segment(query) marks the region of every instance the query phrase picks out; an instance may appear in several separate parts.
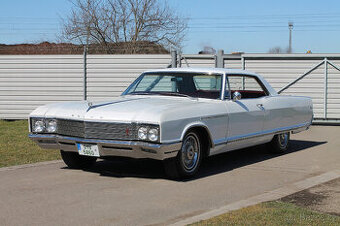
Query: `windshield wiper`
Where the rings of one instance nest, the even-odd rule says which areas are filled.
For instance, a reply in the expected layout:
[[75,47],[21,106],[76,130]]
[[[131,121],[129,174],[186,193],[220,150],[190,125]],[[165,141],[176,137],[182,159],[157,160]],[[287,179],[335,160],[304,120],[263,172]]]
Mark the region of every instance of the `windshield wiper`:
[[174,92],[146,92],[140,91],[142,92],[132,92],[127,94],[130,95],[160,95],[177,96],[192,98],[195,98],[193,97],[185,94]]
[[129,95],[159,95],[159,93],[155,92],[140,92],[136,91],[138,92],[133,92],[126,94]]
[[172,92],[159,92],[160,95],[164,95],[175,96],[179,96],[183,97],[194,98],[190,96],[182,93]]

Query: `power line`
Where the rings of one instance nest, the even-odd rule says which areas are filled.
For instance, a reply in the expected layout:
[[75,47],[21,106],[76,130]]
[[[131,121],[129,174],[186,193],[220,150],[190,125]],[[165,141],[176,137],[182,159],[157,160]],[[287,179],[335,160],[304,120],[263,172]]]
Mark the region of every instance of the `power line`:
[[[337,13],[308,13],[304,14],[283,14],[261,15],[247,15],[235,16],[213,17],[190,17],[188,23],[189,23],[188,27],[191,33],[215,32],[218,33],[265,33],[263,32],[280,33],[287,32],[287,22],[290,20],[294,21],[294,32],[340,32],[340,15]],[[54,36],[59,33],[62,26],[62,23],[53,22],[52,20],[60,20],[60,18],[52,17],[0,17],[0,35],[17,36],[22,36],[24,33],[26,38],[35,35]]]
[[315,18],[339,18],[340,16],[338,13],[333,13],[335,14],[329,13],[319,13],[317,14],[313,13],[311,14],[277,14],[257,15],[249,15],[233,16],[213,17],[188,17],[185,19],[194,20],[215,20],[234,19],[240,19],[244,20],[251,19],[260,19],[277,18],[275,19],[282,18],[308,18],[312,17]]
[[0,24],[9,25],[60,25],[60,23],[56,23],[40,22],[0,22]]
[[[227,25],[225,26],[232,25],[255,25],[259,24],[270,25],[284,25],[288,22],[286,21],[267,21],[263,22],[255,21],[250,21],[248,22],[210,22],[188,23],[192,26],[197,26],[204,25],[209,26],[213,24],[214,25]],[[338,23],[340,22],[340,18],[339,20],[321,20],[323,21],[318,20],[314,20],[296,21],[296,22],[301,25],[313,23],[314,24],[318,24],[319,22],[322,26],[325,23],[331,24]]]
[[[283,25],[277,26],[279,25],[274,26],[270,25],[251,25],[247,26],[189,26],[189,28],[193,29],[210,28],[220,29],[229,28],[284,28],[288,27]],[[296,27],[316,27],[319,25],[308,24],[310,25],[296,25]],[[321,25],[319,26],[326,27],[339,27],[340,25],[340,24],[330,24],[328,25]]]
[[1,20],[6,19],[23,19],[28,20],[26,19],[39,20],[43,19],[47,20],[50,19],[52,20],[59,19],[61,18],[53,17],[0,17]]
[[[223,26],[206,26],[202,25],[204,26],[188,26],[189,29],[235,29],[256,28],[286,28],[286,25],[245,25],[237,26],[239,25]],[[57,31],[61,28],[59,27],[52,28],[48,27],[42,27],[44,28],[38,27],[21,27],[23,28],[17,27],[18,28],[12,27],[8,27],[8,28],[0,26],[0,29],[4,29],[12,31]],[[312,27],[314,28],[322,26],[323,28],[326,27],[340,27],[340,23],[336,24],[324,24],[320,25],[314,24],[296,24],[295,27],[300,28],[305,28]]]
[[[272,33],[277,32],[277,33],[281,32],[286,32],[286,29],[281,29],[283,30],[199,30],[191,31],[191,33],[201,33],[208,32],[225,33],[255,33],[260,32],[258,33],[268,32]],[[306,29],[302,30],[294,29],[295,32],[339,32],[340,30],[329,29],[321,30],[310,30]]]

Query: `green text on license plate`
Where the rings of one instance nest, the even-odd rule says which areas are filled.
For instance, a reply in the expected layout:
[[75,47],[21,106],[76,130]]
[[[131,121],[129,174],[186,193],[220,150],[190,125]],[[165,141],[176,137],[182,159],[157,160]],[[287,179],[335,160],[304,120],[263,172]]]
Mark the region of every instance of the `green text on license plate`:
[[99,152],[98,146],[97,145],[89,144],[83,144],[77,143],[77,146],[79,155],[91,156],[96,157],[100,157]]

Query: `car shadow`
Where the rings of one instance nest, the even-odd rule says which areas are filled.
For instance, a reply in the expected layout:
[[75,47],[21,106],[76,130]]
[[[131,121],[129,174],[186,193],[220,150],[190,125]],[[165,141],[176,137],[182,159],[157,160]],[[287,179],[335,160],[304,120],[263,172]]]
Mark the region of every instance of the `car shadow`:
[[242,149],[235,151],[224,153],[220,155],[212,156],[202,163],[202,167],[199,173],[196,178],[200,178],[209,176],[221,173],[245,166],[275,158],[285,155],[304,150],[309,148],[327,143],[326,141],[321,142],[309,141],[294,140],[290,140],[290,146],[286,153],[282,154],[274,153],[270,151],[266,145],[259,145],[254,147]]
[[[192,178],[178,181],[184,182],[206,177],[233,170],[233,169],[241,167],[274,158],[280,157],[283,154],[274,154],[264,145],[260,145],[254,147],[237,150],[209,157],[203,161],[199,172]],[[164,171],[162,162],[160,161],[145,159],[133,159],[117,157],[98,161],[93,167],[83,170],[85,171],[99,174],[102,176],[122,178],[130,177],[137,178],[160,179],[168,179]],[[289,150],[284,155],[304,150],[309,148],[327,143],[326,141],[323,142],[309,141],[291,140]],[[64,169],[68,169],[66,166]]]

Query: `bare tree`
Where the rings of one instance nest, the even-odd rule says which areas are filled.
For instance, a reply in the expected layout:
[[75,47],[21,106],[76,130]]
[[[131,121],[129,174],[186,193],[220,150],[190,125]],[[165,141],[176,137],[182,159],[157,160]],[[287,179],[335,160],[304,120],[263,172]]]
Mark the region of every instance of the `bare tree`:
[[204,46],[203,50],[199,51],[199,54],[216,54],[216,51],[213,47],[209,46]]
[[127,53],[136,53],[140,47],[140,43],[150,42],[162,45],[168,48],[179,48],[183,39],[185,31],[187,27],[187,21],[179,16],[165,3],[161,3],[157,0],[71,0],[74,6],[70,14],[63,22],[62,38],[67,40],[84,44],[100,44],[108,54],[112,52],[112,43],[125,43],[124,47]]
[[273,53],[277,54],[280,53],[284,53],[283,49],[281,47],[277,46],[276,47],[270,48],[268,52],[269,53]]
[[279,54],[280,53],[293,53],[291,52],[292,50],[288,47],[284,49],[278,46],[275,46],[277,47],[270,48],[268,52],[269,53]]

